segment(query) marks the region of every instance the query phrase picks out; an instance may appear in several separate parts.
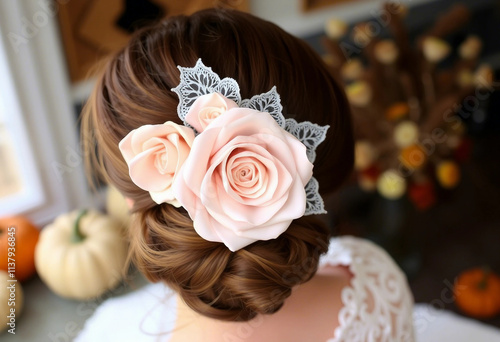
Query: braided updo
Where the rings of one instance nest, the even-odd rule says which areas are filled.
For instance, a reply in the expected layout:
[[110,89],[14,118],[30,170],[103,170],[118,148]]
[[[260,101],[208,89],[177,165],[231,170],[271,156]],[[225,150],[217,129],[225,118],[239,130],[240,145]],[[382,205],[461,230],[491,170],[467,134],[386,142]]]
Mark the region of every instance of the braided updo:
[[315,274],[320,255],[328,249],[329,230],[322,222],[310,216],[294,220],[286,232],[276,239],[256,242],[233,253],[223,244],[204,240],[193,230],[193,223],[184,209],[153,202],[148,192],[137,187],[130,179],[127,166],[118,148],[119,141],[132,130],[146,124],[160,124],[168,121],[181,122],[177,115],[178,96],[170,90],[179,84],[179,66],[192,67],[199,58],[222,78],[230,77],[238,81],[242,98],[250,98],[276,86],[280,95],[285,117],[292,117],[298,121],[309,121],[322,125],[330,125],[325,141],[318,146],[313,176],[319,181],[321,194],[325,195],[335,190],[350,172],[353,161],[353,144],[349,108],[344,94],[321,60],[306,43],[288,34],[273,24],[245,13],[223,9],[214,9],[198,12],[188,17],[182,16],[170,18],[136,33],[126,47],[108,60],[85,107],[82,118],[82,139],[90,170],[97,170],[105,180],[119,189],[122,194],[133,201],[133,220],[129,232],[131,258],[149,280],[165,282],[180,294],[186,303],[194,310],[206,316],[229,321],[246,321],[260,314],[276,313],[290,294],[293,287],[307,281]]

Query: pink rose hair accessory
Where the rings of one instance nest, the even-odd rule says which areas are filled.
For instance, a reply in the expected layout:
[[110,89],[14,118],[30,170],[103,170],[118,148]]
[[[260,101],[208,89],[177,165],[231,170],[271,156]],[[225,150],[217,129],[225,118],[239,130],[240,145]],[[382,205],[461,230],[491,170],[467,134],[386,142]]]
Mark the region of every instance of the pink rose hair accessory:
[[188,156],[195,137],[193,130],[187,127],[170,122],[158,125],[144,125],[130,132],[119,144],[119,148],[129,168],[129,175],[132,181],[139,187],[144,190],[149,191],[152,198],[158,204],[165,203],[169,203],[177,207],[181,206],[174,196],[172,189],[172,185],[181,167]]
[[199,60],[193,68],[179,67],[181,80],[179,86],[171,90],[179,95],[178,116],[184,123],[184,127],[168,121],[162,125],[145,125],[133,131],[122,140],[119,147],[129,167],[131,179],[136,185],[149,192],[156,203],[168,203],[185,208],[193,221],[194,228],[201,237],[209,241],[224,243],[231,251],[236,251],[256,241],[274,239],[287,230],[293,220],[305,215],[326,213],[323,201],[318,192],[318,182],[312,175],[316,148],[325,138],[328,127],[308,122],[297,123],[294,119],[284,119],[279,95],[274,86],[269,92],[254,96],[250,99],[242,100],[237,82],[231,78],[222,79]]
[[235,251],[258,240],[266,240],[276,238],[287,229],[293,219],[300,217],[304,214],[306,207],[306,198],[305,187],[312,176],[313,165],[308,160],[305,146],[292,135],[281,128],[269,114],[246,108],[237,108],[226,112],[215,120],[203,131],[196,138],[191,151],[174,186],[174,194],[193,219],[195,231],[206,240],[223,242],[230,250]]

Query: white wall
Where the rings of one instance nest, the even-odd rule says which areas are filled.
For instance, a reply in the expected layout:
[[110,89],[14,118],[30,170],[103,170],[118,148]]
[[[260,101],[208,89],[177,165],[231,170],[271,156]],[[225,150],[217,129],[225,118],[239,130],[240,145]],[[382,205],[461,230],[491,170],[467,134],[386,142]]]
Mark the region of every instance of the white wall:
[[[9,70],[12,75],[15,90],[13,92],[20,107],[19,111],[7,109],[10,116],[17,115],[27,131],[27,145],[33,152],[36,166],[30,170],[41,178],[43,198],[42,204],[21,211],[38,224],[45,224],[61,213],[80,207],[94,206],[85,178],[83,168],[83,157],[79,151],[79,141],[75,114],[70,94],[70,84],[65,65],[64,56],[57,26],[57,6],[49,6],[49,0],[0,0],[0,32],[4,41],[3,45]],[[25,189],[29,192],[34,189]]]
[[[308,12],[302,12],[301,7],[302,0],[250,0],[251,12],[260,17],[273,22],[287,31],[298,36],[305,36],[317,33],[322,30],[327,19],[334,17],[341,19],[347,22],[354,22],[367,17],[376,17],[386,0],[357,0]],[[436,0],[398,0],[409,7],[426,2],[434,1]]]

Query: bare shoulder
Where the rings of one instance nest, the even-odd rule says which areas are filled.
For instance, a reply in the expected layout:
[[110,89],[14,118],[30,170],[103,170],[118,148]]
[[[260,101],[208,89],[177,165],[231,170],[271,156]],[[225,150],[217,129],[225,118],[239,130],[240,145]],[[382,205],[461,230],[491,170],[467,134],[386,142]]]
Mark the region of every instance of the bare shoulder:
[[338,323],[339,312],[342,308],[341,292],[344,287],[348,286],[352,277],[347,268],[330,266],[318,273],[309,281],[295,288],[281,309],[273,315],[260,315],[250,322],[222,322],[210,320],[208,325],[198,324],[185,324],[178,322],[178,327],[184,327],[176,330],[169,342],[180,341],[218,341],[222,340],[248,342],[280,341],[293,342],[323,342],[332,338]]
[[288,341],[325,341],[333,337],[335,329],[339,324],[338,319],[339,313],[343,306],[341,295],[343,289],[351,284],[352,275],[349,271],[348,267],[340,266],[326,266],[319,270],[315,276],[309,281],[296,288],[286,302],[283,308],[274,317],[276,326],[281,326],[290,331],[290,335]]

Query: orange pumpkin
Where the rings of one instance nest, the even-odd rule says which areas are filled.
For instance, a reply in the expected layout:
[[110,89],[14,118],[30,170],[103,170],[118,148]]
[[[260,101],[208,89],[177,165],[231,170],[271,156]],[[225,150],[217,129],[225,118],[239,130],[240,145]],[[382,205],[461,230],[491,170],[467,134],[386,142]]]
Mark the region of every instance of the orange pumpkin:
[[493,317],[500,313],[500,277],[486,268],[475,268],[464,271],[460,274],[457,279],[454,286],[455,302],[458,308],[466,314],[472,317],[479,318],[488,318]]
[[[35,247],[38,241],[39,235],[39,229],[31,222],[26,218],[22,216],[0,217],[0,269],[8,272],[10,262],[14,259],[15,269],[15,277],[20,281],[24,281],[31,277],[35,272],[34,253]],[[9,260],[8,252],[15,252],[10,256],[11,260]]]

